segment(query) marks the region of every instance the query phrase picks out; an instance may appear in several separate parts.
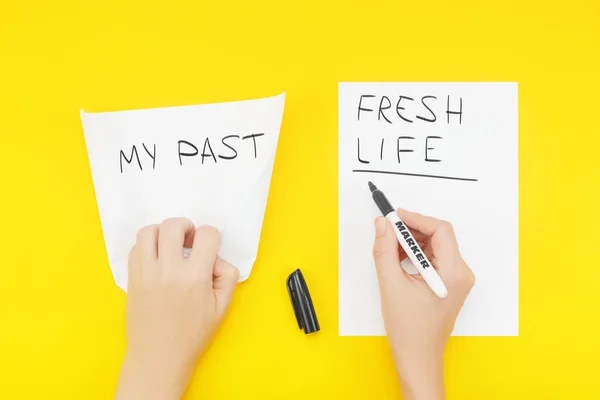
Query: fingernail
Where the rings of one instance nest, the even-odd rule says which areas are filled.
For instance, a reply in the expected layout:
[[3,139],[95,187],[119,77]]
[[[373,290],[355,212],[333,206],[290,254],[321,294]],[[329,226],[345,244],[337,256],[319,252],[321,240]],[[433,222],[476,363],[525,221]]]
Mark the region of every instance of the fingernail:
[[377,217],[375,220],[375,233],[376,237],[381,237],[385,236],[387,228],[387,225],[386,221],[384,217]]

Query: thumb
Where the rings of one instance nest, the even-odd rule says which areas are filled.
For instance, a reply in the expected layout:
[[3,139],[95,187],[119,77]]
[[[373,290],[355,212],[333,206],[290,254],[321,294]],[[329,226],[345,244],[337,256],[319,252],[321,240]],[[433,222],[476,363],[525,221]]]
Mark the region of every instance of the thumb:
[[389,221],[383,217],[377,217],[375,221],[375,239],[373,249],[373,256],[380,284],[384,282],[394,281],[397,279],[402,279],[406,278],[402,269],[398,246],[399,246],[397,238]]
[[218,257],[213,268],[213,287],[219,312],[224,313],[226,312],[228,308],[239,278],[239,270],[234,266],[222,258]]

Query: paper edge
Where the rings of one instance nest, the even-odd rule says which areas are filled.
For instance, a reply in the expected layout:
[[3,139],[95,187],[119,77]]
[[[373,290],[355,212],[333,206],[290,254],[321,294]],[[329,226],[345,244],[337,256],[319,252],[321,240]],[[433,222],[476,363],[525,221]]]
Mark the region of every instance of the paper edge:
[[263,97],[240,99],[242,100],[234,100],[214,102],[200,103],[190,104],[184,105],[162,106],[142,108],[127,109],[110,111],[96,112],[87,112],[82,108],[80,111],[80,115],[103,115],[121,113],[131,113],[162,110],[169,109],[178,109],[191,108],[199,106],[224,105],[228,104],[249,102],[273,99],[279,97],[283,97],[283,101],[285,105],[287,91],[284,91],[279,94]]

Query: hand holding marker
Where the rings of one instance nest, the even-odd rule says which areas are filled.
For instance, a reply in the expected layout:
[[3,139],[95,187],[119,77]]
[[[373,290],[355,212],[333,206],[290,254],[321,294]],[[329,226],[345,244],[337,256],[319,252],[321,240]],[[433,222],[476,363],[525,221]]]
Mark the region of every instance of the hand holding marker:
[[426,283],[439,298],[445,298],[447,295],[447,290],[443,282],[405,224],[398,215],[383,192],[378,189],[372,182],[367,182],[372,193],[372,197],[384,217],[392,223],[397,239],[411,261]]

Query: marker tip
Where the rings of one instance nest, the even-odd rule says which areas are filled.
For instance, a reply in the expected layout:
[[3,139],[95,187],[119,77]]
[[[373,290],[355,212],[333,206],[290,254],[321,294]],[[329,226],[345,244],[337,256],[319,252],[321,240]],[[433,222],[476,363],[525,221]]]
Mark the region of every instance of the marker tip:
[[376,190],[377,190],[377,188],[370,180],[368,183],[369,189],[370,189],[372,193],[373,192]]

